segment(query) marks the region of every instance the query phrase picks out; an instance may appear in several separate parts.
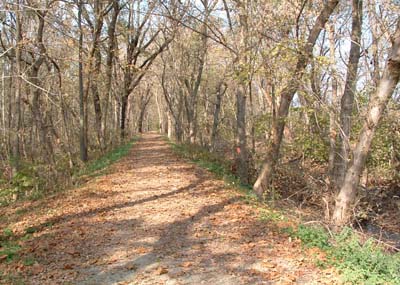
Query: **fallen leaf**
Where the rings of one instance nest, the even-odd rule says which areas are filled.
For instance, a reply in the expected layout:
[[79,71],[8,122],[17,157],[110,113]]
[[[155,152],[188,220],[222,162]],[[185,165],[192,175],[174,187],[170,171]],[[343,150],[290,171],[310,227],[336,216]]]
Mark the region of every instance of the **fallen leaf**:
[[128,266],[127,264],[126,269],[131,270],[137,270],[137,266],[133,264],[129,265]]
[[34,264],[31,268],[31,270],[30,270],[33,275],[37,275],[41,273],[42,271],[43,273],[44,267],[42,265],[35,263],[37,264]]
[[66,270],[70,270],[74,268],[73,267],[71,264],[66,264],[66,266],[65,264],[63,268]]
[[143,254],[148,252],[148,249],[144,247],[140,247],[135,251],[138,253]]
[[264,267],[269,268],[275,268],[277,265],[268,261],[263,261],[262,264]]
[[168,273],[168,269],[164,267],[159,267],[156,272],[156,274],[161,275],[166,274]]
[[181,267],[187,268],[192,266],[194,264],[191,262],[185,262],[181,264]]

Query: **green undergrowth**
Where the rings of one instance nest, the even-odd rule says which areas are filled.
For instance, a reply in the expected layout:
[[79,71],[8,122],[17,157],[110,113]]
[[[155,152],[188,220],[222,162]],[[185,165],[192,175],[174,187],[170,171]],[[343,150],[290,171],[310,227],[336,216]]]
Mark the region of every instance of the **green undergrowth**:
[[316,264],[321,267],[332,266],[336,267],[341,275],[344,284],[400,284],[400,253],[392,254],[387,252],[372,239],[362,242],[358,235],[350,228],[345,228],[339,233],[334,233],[330,235],[324,227],[314,226],[299,225],[297,229],[289,228],[285,230],[291,236],[300,239],[304,247],[310,248],[315,247],[320,249],[327,253],[326,259],[322,260],[315,260]]
[[[16,236],[11,228],[6,228],[0,232],[0,263],[6,262],[4,263],[18,262],[26,266],[33,266],[37,261],[31,256],[25,256],[20,254],[24,240],[28,240],[35,234],[53,226],[53,222],[46,222],[39,225],[27,227],[22,234]],[[134,139],[110,151],[96,159],[94,159],[82,167],[76,170],[74,174],[78,180],[78,184],[85,179],[81,177],[94,177],[105,173],[109,166],[128,154],[132,146],[137,139],[136,137]],[[29,187],[36,184],[30,181],[35,179],[32,172],[31,174],[24,172],[23,174],[19,173],[16,179],[21,179],[20,187],[26,187],[18,189],[18,191],[33,191]],[[0,281],[6,280],[6,284],[16,284],[19,279],[19,276],[14,276],[0,272]],[[24,209],[18,209],[15,214],[20,215],[26,214],[30,210]],[[26,195],[23,198],[28,199],[33,197]],[[14,187],[20,185],[14,183]],[[0,193],[4,191],[1,189]]]
[[31,163],[27,162],[20,162],[20,170],[12,177],[10,181],[4,180],[0,181],[0,206],[5,206],[9,204],[14,201],[24,199],[38,199],[43,196],[41,190],[46,188],[46,178],[41,174],[49,171],[50,170],[42,165],[35,165]]
[[57,161],[57,165],[53,169],[48,165],[38,165],[28,162],[20,162],[20,169],[17,174],[12,177],[10,181],[0,180],[0,206],[6,206],[18,200],[38,200],[53,192],[69,188],[73,185],[78,185],[90,178],[105,174],[108,167],[129,153],[129,151],[137,138],[135,138],[92,160],[85,164],[78,165],[71,169],[62,161]]
[[[0,234],[0,263],[6,263],[17,262],[24,266],[32,266],[37,263],[36,259],[31,255],[26,255],[28,254],[21,255],[20,252],[21,251],[23,242],[32,238],[32,234],[39,229],[26,228],[24,234],[20,236],[16,236],[10,228],[5,228]],[[22,277],[17,274],[6,273],[0,271],[0,284],[25,284]]]
[[13,236],[13,232],[9,229],[7,228],[3,230],[3,231],[0,235],[0,246],[1,244],[0,251],[0,258],[2,261],[9,262],[13,260],[17,254],[20,249],[21,248],[19,244],[13,240],[14,234]]
[[244,192],[250,193],[252,189],[250,185],[244,184],[241,183],[238,177],[233,174],[231,170],[231,162],[225,159],[219,155],[211,152],[203,147],[189,144],[178,144],[168,141],[172,148],[175,153],[184,158],[190,160],[202,168],[206,169],[212,173],[218,178],[223,179],[227,185],[232,186]]
[[[30,240],[34,237],[34,234],[40,232],[53,226],[53,222],[45,222],[39,225],[27,227],[21,234],[16,235],[11,228],[7,227],[0,234],[0,263],[8,263],[17,262],[25,266],[31,266],[38,262],[36,260],[33,256],[26,253],[22,254],[20,253],[23,247],[24,242]],[[15,276],[14,276],[0,272],[0,281],[4,279],[15,280],[19,279]],[[12,282],[10,282],[5,284],[16,284]]]
[[[394,254],[388,253],[375,242],[371,239],[363,242],[351,228],[345,228],[341,233],[329,233],[324,227],[300,224],[297,228],[286,228],[282,230],[292,237],[301,240],[303,246],[307,248],[318,248],[326,253],[326,259],[322,260],[315,259],[316,264],[321,267],[333,266],[338,269],[344,284],[366,284],[370,285],[381,284],[400,284],[400,253]],[[238,178],[231,172],[229,162],[215,154],[211,153],[206,149],[196,146],[184,144],[177,144],[169,142],[173,150],[180,156],[190,160],[201,167],[206,169],[215,174],[219,178],[224,179],[227,184],[247,193],[244,198],[246,203],[254,205],[261,205],[257,201],[257,197],[252,193],[250,185],[241,185]],[[260,207],[260,215],[259,220],[267,222],[272,222],[287,221],[288,219],[282,211],[277,211],[264,205]]]
[[106,169],[111,165],[122,158],[127,155],[135,142],[139,138],[135,137],[128,142],[117,147],[103,155],[98,158],[88,162],[84,168],[80,169],[76,173],[79,178],[83,176],[88,177],[95,177],[104,174]]

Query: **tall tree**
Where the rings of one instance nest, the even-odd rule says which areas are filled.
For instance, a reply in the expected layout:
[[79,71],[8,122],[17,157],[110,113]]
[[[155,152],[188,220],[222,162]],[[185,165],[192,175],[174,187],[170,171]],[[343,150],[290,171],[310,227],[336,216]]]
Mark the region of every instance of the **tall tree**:
[[[128,12],[127,27],[124,33],[125,37],[126,56],[123,68],[124,79],[123,80],[123,93],[121,99],[120,134],[123,139],[126,135],[126,124],[128,100],[133,91],[139,84],[155,60],[169,45],[173,38],[173,30],[169,31],[168,27],[161,22],[157,23],[152,16],[158,6],[158,1],[151,1],[145,4],[141,1],[128,4]],[[136,4],[136,9],[133,5]]]
[[16,22],[16,43],[15,50],[16,72],[16,78],[15,82],[16,86],[15,91],[16,113],[16,127],[14,148],[13,155],[15,161],[14,164],[13,174],[17,173],[19,167],[20,155],[20,147],[21,137],[22,121],[21,102],[22,82],[21,78],[22,74],[22,66],[21,68],[22,60],[21,56],[22,40],[22,21],[20,11],[20,3],[21,2],[17,1]]
[[88,159],[87,134],[87,124],[86,105],[86,101],[84,93],[83,70],[83,39],[82,16],[82,4],[83,6],[82,0],[78,0],[78,22],[79,36],[78,51],[79,55],[78,62],[79,94],[79,113],[80,117],[79,122],[80,131],[79,135],[80,141],[80,157],[83,162],[86,162]]
[[357,192],[357,188],[360,180],[360,176],[365,166],[366,161],[376,129],[382,117],[384,110],[400,79],[400,18],[397,23],[396,30],[392,38],[392,48],[382,77],[375,93],[371,96],[365,120],[359,136],[358,141],[353,152],[353,158],[351,164],[346,173],[343,185],[337,197],[333,217],[334,224],[338,226],[344,225],[350,219],[350,207],[354,202]]
[[249,155],[247,147],[246,124],[246,102],[248,90],[247,88],[250,83],[249,60],[249,39],[250,41],[249,32],[249,12],[251,8],[251,3],[245,0],[243,1],[235,1],[238,11],[239,37],[234,60],[236,82],[237,84],[235,93],[236,97],[236,141],[235,156],[237,173],[242,183],[248,183],[248,157]]
[[304,47],[301,51],[297,59],[296,67],[291,75],[291,79],[281,93],[279,106],[277,112],[277,114],[272,123],[271,141],[267,150],[267,153],[261,170],[253,187],[258,196],[262,198],[265,190],[270,186],[275,170],[276,165],[278,161],[281,144],[283,138],[283,134],[286,123],[286,119],[288,115],[290,106],[294,96],[297,91],[305,69],[312,57],[314,46],[319,36],[330,16],[340,1],[336,0],[328,0],[325,4],[315,23],[311,29]]
[[338,141],[336,145],[338,149],[336,153],[334,169],[332,180],[336,186],[336,188],[340,188],[343,183],[349,159],[350,149],[351,121],[356,90],[357,77],[357,73],[360,56],[361,48],[362,20],[363,0],[352,0],[352,20],[351,41],[350,50],[347,67],[347,72],[344,91],[341,100],[339,132]]

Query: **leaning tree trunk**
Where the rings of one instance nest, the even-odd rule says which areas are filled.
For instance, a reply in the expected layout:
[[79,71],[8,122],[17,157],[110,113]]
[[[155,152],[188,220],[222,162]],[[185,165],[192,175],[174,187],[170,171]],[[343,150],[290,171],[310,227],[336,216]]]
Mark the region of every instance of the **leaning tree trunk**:
[[333,221],[336,226],[341,226],[347,223],[350,217],[350,207],[354,202],[357,192],[357,188],[360,180],[360,176],[364,168],[373,137],[384,110],[388,102],[400,79],[400,18],[397,24],[397,28],[393,40],[392,50],[390,55],[383,75],[375,94],[371,97],[365,121],[356,146],[354,150],[352,163],[346,173],[344,182],[337,197],[333,217]]
[[341,100],[340,123],[340,129],[338,138],[337,149],[334,162],[334,168],[332,180],[338,190],[342,186],[348,165],[350,150],[350,143],[351,121],[355,95],[356,88],[358,64],[360,58],[362,26],[362,0],[352,0],[352,21],[351,44],[346,78],[345,87]]
[[303,52],[299,56],[294,73],[286,88],[282,91],[280,103],[277,114],[272,123],[271,141],[267,150],[267,154],[258,177],[253,187],[258,197],[263,199],[264,191],[270,186],[274,174],[276,165],[278,161],[285,123],[293,97],[297,91],[300,80],[312,56],[313,48],[321,32],[329,18],[338,4],[340,0],[330,0],[325,4],[312,29],[311,30]]

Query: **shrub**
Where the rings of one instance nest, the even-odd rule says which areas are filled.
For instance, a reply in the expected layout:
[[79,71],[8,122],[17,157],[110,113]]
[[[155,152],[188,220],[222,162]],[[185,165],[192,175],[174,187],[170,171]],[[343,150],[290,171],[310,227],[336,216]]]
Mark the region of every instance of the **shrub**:
[[400,253],[394,254],[387,253],[371,239],[363,243],[355,233],[349,228],[345,228],[341,233],[334,236],[334,239],[330,240],[327,232],[323,228],[300,225],[297,230],[288,230],[289,234],[300,239],[305,247],[317,247],[327,252],[327,261],[318,260],[316,263],[323,266],[328,265],[332,265],[339,269],[343,281],[347,284],[400,284]]

